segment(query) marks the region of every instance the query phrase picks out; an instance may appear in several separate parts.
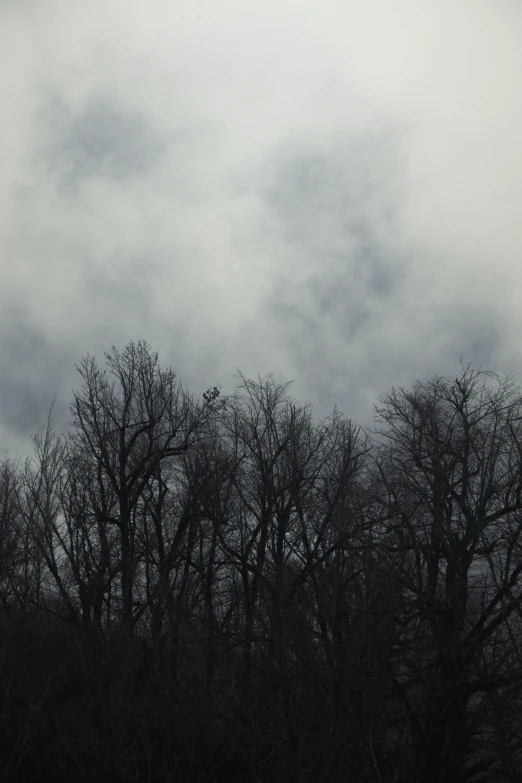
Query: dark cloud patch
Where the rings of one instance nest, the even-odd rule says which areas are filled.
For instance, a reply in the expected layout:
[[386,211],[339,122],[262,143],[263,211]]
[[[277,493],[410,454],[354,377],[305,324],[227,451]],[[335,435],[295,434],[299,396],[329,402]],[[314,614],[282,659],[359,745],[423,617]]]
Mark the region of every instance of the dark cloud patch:
[[286,338],[299,345],[305,350],[310,349],[320,341],[320,333],[318,329],[318,322],[313,312],[307,312],[295,302],[289,302],[281,291],[280,295],[274,297],[271,308],[271,312],[277,320],[288,326],[289,336]]
[[405,277],[405,271],[400,259],[394,256],[390,247],[386,248],[367,220],[347,216],[346,221],[346,229],[354,241],[354,247],[350,256],[352,271],[360,280],[369,295],[377,297],[385,297],[391,294],[393,290]]
[[264,192],[264,198],[273,211],[277,213],[286,229],[288,239],[300,239],[302,224],[310,218],[317,217],[333,210],[340,197],[338,177],[334,176],[330,161],[327,155],[311,151],[294,155],[280,163],[271,182]]
[[330,369],[328,359],[329,352],[328,337],[328,330],[324,328],[320,315],[308,308],[300,306],[298,302],[289,300],[282,288],[274,297],[268,309],[268,317],[277,322],[279,335],[291,360],[291,366],[297,370],[299,376],[306,382],[313,377],[315,383],[321,383],[321,378],[325,381]]
[[166,145],[154,131],[143,115],[122,106],[113,100],[99,96],[90,98],[79,111],[73,111],[58,99],[53,100],[47,112],[53,135],[47,153],[51,166],[61,172],[63,186],[71,190],[87,178],[100,176],[119,180],[147,173],[166,151]]
[[477,305],[459,306],[457,302],[448,301],[432,311],[430,319],[423,324],[412,324],[411,338],[408,343],[391,343],[384,335],[380,340],[366,345],[365,377],[372,387],[379,389],[379,394],[385,394],[394,386],[412,387],[417,380],[428,381],[435,375],[453,378],[458,374],[460,358],[474,367],[482,366],[484,370],[502,371],[498,358],[502,344],[503,325],[492,311],[485,311]]
[[[93,327],[90,334],[88,352],[104,365],[103,350],[115,346],[122,351],[130,341],[148,340],[153,350],[158,350],[161,365],[173,367],[180,381],[187,384],[192,391],[199,393],[218,381],[223,349],[219,332],[215,333],[210,322],[205,341],[197,344],[197,351],[194,347],[193,324],[175,312],[174,308],[167,321],[159,318],[152,291],[147,282],[156,274],[156,265],[146,258],[129,259],[125,274],[110,277],[102,274],[90,273],[85,284],[85,294],[92,312]],[[205,313],[200,312],[200,321],[205,321]]]
[[45,337],[42,331],[20,312],[14,318],[12,313],[7,327],[4,323],[3,333],[0,339],[0,420],[7,431],[22,437],[32,434],[44,423],[55,394],[57,397],[53,413],[61,430],[66,426],[69,418],[68,411],[70,382],[74,374],[74,364],[78,357],[74,356],[70,347],[64,344],[54,343]]
[[360,289],[352,285],[347,275],[340,272],[338,275],[318,275],[304,286],[309,290],[314,304],[318,320],[325,317],[334,321],[340,331],[350,337],[355,336],[364,324],[370,319],[371,315],[366,299]]
[[[86,354],[94,356],[102,368],[105,363],[103,352],[114,345],[121,351],[132,340],[148,340],[154,350],[159,350],[161,364],[173,366],[181,381],[197,394],[219,381],[221,350],[218,337],[209,332],[208,345],[195,348],[190,326],[174,312],[167,322],[159,320],[147,278],[154,275],[155,265],[144,258],[130,259],[125,274],[117,275],[91,271],[84,280],[83,287],[85,307],[78,315],[85,327],[74,328],[69,335],[65,327],[63,339],[55,340],[46,335],[45,328],[38,326],[24,308],[5,308],[0,323],[0,430],[24,441],[44,424],[53,398],[57,395],[54,411],[58,432],[67,432],[71,418],[69,407],[74,392],[83,382],[76,369]],[[4,447],[0,441],[0,455]]]
[[317,270],[307,284],[319,313],[329,313],[339,319],[346,319],[346,331],[351,335],[368,316],[367,300],[389,297],[406,278],[404,258],[399,258],[389,240],[388,228],[394,224],[394,194],[401,188],[400,151],[393,137],[349,137],[342,147],[338,145],[325,152],[309,149],[282,155],[274,166],[272,180],[262,193],[266,203],[278,222],[285,241],[299,248],[300,252],[313,256]]
[[[101,273],[92,273],[87,276],[84,286],[85,297],[93,317],[94,331],[105,341],[108,335],[116,337],[119,333],[126,343],[132,339],[140,339],[143,334],[147,333],[152,329],[154,316],[153,298],[150,289],[147,285],[147,276],[154,275],[154,264],[139,260],[130,259],[124,273],[117,275],[105,275]],[[110,259],[107,266],[110,270]]]
[[467,362],[471,362],[475,366],[483,365],[484,369],[498,370],[498,357],[502,351],[503,337],[507,330],[506,325],[501,315],[492,308],[488,311],[483,309],[462,306],[458,308],[449,306],[446,312],[440,314],[434,326],[435,330],[442,330],[447,335],[446,360],[457,364],[461,357]]
[[[85,330],[74,328],[75,337],[71,337],[65,325],[62,338],[53,340],[46,334],[44,324],[41,328],[23,307],[4,309],[0,325],[0,426],[17,437],[24,439],[44,423],[55,393],[57,397],[53,411],[59,431],[66,432],[71,418],[69,410],[73,390],[81,386],[82,381],[75,367],[88,352],[103,364],[103,350],[115,344],[122,348],[132,339],[142,339],[154,331],[154,312],[149,291],[143,281],[147,266],[138,262],[129,265],[128,274],[118,278],[92,273],[84,281],[84,309],[77,315],[83,320],[88,312],[88,326]],[[153,274],[153,264],[148,268]]]
[[335,142],[326,150],[318,150],[311,147],[294,152],[282,151],[273,162],[273,177],[262,194],[267,204],[278,216],[287,229],[289,236],[303,237],[302,229],[313,228],[314,222],[328,217],[343,234],[368,235],[368,228],[363,222],[377,218],[388,220],[392,217],[393,207],[392,191],[396,193],[401,183],[401,154],[396,137],[391,133],[389,136],[367,136],[347,135],[342,144]]
[[[425,292],[429,313],[418,303],[407,301],[409,258],[399,257],[393,238],[394,215],[393,191],[401,188],[401,174],[396,170],[393,147],[383,150],[374,138],[355,142],[354,149],[319,153],[309,150],[287,155],[274,169],[271,185],[264,192],[267,205],[279,223],[284,239],[308,260],[309,273],[289,279],[272,291],[266,303],[267,316],[274,321],[288,349],[296,375],[302,378],[309,397],[320,401],[320,407],[337,402],[347,414],[365,425],[371,423],[377,394],[385,393],[393,385],[412,385],[418,377],[432,376],[433,356],[438,356],[435,371],[441,374],[456,372],[460,356],[473,364],[496,369],[505,325],[498,322],[492,309],[486,311],[477,304],[463,304],[454,296],[434,302],[432,292]],[[407,312],[416,313],[419,320],[405,325],[400,312],[401,301]],[[387,332],[386,319],[391,319],[391,333]]]

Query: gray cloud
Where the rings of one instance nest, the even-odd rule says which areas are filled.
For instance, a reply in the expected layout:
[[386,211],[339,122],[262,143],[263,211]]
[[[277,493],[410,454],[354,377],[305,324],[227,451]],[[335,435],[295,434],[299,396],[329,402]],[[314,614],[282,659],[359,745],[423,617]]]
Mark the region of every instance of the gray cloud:
[[444,335],[446,343],[444,347],[443,362],[448,366],[452,362],[456,365],[461,356],[466,362],[471,362],[476,366],[483,365],[485,369],[499,366],[499,358],[506,329],[506,324],[501,314],[493,307],[482,309],[469,305],[447,312],[442,308],[437,318],[433,322],[433,330]]
[[56,398],[53,413],[60,427],[65,428],[68,422],[69,384],[73,380],[75,356],[67,344],[50,341],[38,326],[32,322],[28,313],[12,310],[4,321],[4,326],[0,340],[0,425],[7,434],[19,439],[32,435],[45,421],[55,394]]
[[120,104],[116,99],[101,95],[94,95],[89,97],[79,109],[73,110],[62,101],[55,99],[42,112],[42,116],[47,115],[52,129],[51,141],[47,150],[49,165],[59,171],[64,187],[74,189],[88,178],[101,176],[118,180],[146,174],[167,150],[165,145],[143,115]]
[[336,402],[357,421],[368,421],[375,398],[392,386],[455,370],[460,355],[496,370],[521,366],[519,289],[522,282],[520,221],[522,165],[520,160],[522,64],[520,3],[446,0],[431,6],[409,0],[376,0],[293,4],[285,0],[254,5],[227,0],[173,8],[167,0],[128,1],[125,15],[114,0],[3,3],[0,8],[0,44],[6,65],[0,77],[3,106],[0,200],[0,300],[5,341],[0,408],[0,441],[20,446],[37,419],[38,397],[45,411],[57,388],[67,401],[76,382],[74,364],[83,354],[145,337],[196,390],[217,382],[230,391],[237,367],[250,376],[272,371],[294,379],[293,395],[314,401],[323,413]]

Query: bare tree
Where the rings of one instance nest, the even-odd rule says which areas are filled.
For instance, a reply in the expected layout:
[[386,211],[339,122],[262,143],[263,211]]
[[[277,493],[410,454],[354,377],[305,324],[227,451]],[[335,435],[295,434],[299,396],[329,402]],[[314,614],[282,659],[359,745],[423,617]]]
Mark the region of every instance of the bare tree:
[[[83,381],[83,387],[75,393],[72,408],[74,432],[70,435],[72,446],[85,456],[98,479],[100,504],[95,510],[103,523],[118,527],[121,552],[121,625],[125,636],[131,635],[137,618],[133,610],[133,587],[137,564],[136,533],[138,507],[145,489],[164,461],[181,456],[197,441],[203,424],[212,410],[212,398],[197,404],[177,380],[174,372],[159,365],[158,357],[146,343],[129,344],[121,353],[115,348],[105,354],[107,367],[114,380],[110,380],[106,370],[101,370],[94,358],[86,357],[78,368]],[[113,511],[107,504],[107,484],[118,502]]]
[[[366,450],[365,439],[338,411],[317,424],[313,422],[311,405],[299,405],[288,396],[288,384],[272,377],[250,381],[242,377],[222,419],[225,436],[237,466],[233,481],[235,496],[231,525],[221,529],[221,546],[238,578],[231,577],[241,598],[242,622],[238,633],[243,645],[243,665],[247,704],[258,706],[243,717],[254,734],[270,741],[279,749],[275,756],[281,774],[292,774],[291,769],[310,765],[314,756],[306,736],[311,737],[310,711],[319,680],[333,703],[337,697],[338,678],[331,650],[336,622],[324,576],[337,556],[349,561],[348,551],[353,548],[362,527],[356,512],[363,506],[359,480]],[[318,774],[325,776],[324,752],[317,752]],[[321,677],[315,676],[323,652]],[[257,691],[254,683],[262,683],[263,695]],[[325,680],[324,665],[330,673]],[[262,717],[269,713],[269,723]]]
[[402,594],[402,608],[394,615],[399,632],[394,684],[407,711],[418,758],[419,780],[435,783],[454,783],[466,779],[466,770],[472,766],[471,741],[478,694],[507,686],[522,673],[514,658],[515,651],[505,635],[522,601],[522,561],[520,555],[522,467],[521,399],[509,376],[503,379],[466,366],[454,381],[438,377],[425,384],[417,383],[412,391],[393,390],[375,410],[381,426],[376,470],[381,483],[381,505],[389,517],[379,543],[389,555],[389,586]]
[[183,388],[173,371],[160,365],[158,357],[145,342],[131,343],[121,352],[114,348],[104,353],[106,367],[102,369],[93,357],[85,357],[77,368],[84,384],[75,392],[71,408],[73,429],[69,436],[69,474],[61,496],[66,516],[67,541],[61,541],[71,572],[77,583],[83,616],[100,624],[105,604],[105,615],[110,626],[117,619],[118,642],[114,648],[115,665],[110,682],[113,744],[122,755],[133,741],[126,720],[128,693],[141,664],[141,643],[136,637],[136,628],[150,608],[145,580],[150,574],[150,553],[144,547],[155,537],[157,550],[164,555],[160,568],[164,578],[173,563],[172,547],[178,545],[183,534],[184,519],[168,553],[163,549],[165,542],[158,515],[169,489],[165,482],[168,469],[204,436],[205,424],[213,414],[218,391],[213,388],[199,402]]

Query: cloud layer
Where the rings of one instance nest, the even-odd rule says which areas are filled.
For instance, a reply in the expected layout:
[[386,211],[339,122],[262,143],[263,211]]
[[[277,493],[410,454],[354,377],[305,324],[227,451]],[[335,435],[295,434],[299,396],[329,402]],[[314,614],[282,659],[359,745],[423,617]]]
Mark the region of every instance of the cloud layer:
[[20,450],[57,390],[64,412],[75,378],[74,364],[85,353],[146,338],[196,391],[218,382],[229,392],[237,367],[249,376],[274,371],[294,380],[293,394],[314,401],[322,413],[337,404],[358,422],[369,423],[374,399],[394,384],[408,385],[419,377],[453,371],[460,355],[490,369],[519,368],[521,358],[519,288],[522,281],[521,191],[522,85],[522,10],[516,0],[419,3],[412,0],[349,2],[163,2],[92,0],[88,3],[15,0],[0,5],[2,123],[0,130],[0,281],[1,329],[0,435],[6,447]]

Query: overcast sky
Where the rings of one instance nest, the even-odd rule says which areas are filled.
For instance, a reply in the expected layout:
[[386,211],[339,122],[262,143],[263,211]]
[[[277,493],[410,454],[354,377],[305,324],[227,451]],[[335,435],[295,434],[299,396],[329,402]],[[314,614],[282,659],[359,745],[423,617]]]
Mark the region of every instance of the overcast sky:
[[74,366],[84,354],[145,338],[197,393],[217,383],[230,393],[238,369],[249,377],[273,371],[294,380],[293,396],[314,402],[318,413],[327,413],[336,404],[359,424],[371,423],[373,402],[393,386],[457,371],[459,356],[493,370],[513,369],[522,381],[522,5],[519,0],[299,0],[215,0],[211,2],[165,0],[0,0],[0,451],[25,452],[56,391],[62,416],[78,381]]

